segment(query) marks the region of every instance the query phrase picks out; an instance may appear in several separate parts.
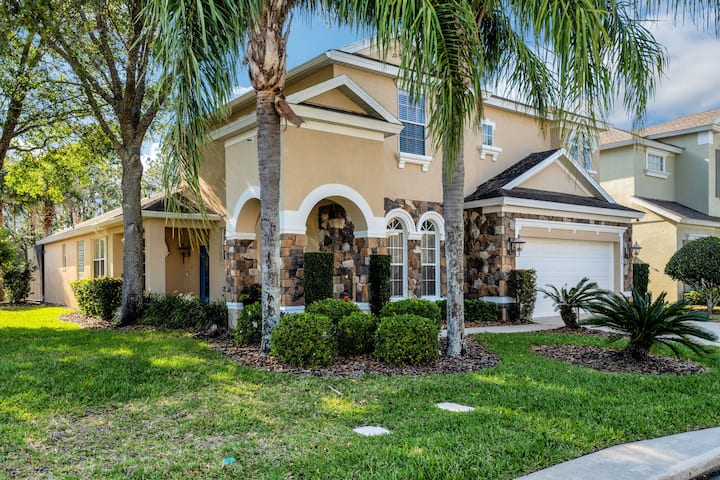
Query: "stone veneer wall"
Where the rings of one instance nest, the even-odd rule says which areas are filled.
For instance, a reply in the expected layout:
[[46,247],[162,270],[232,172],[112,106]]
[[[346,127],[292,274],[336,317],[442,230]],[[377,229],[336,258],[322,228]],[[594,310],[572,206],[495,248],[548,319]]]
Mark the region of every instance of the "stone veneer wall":
[[226,289],[226,301],[231,302],[237,302],[243,288],[260,282],[260,275],[257,265],[257,257],[256,242],[253,240],[245,240],[227,239],[225,243]]
[[507,280],[510,272],[515,266],[515,257],[507,252],[508,240],[515,237],[515,219],[533,219],[571,223],[578,223],[595,225],[628,227],[623,237],[625,261],[623,286],[626,291],[632,288],[632,277],[631,224],[572,218],[514,213],[483,213],[481,208],[464,210],[465,230],[465,252],[466,260],[465,293],[467,298],[476,298],[484,296],[508,296]]
[[[411,298],[421,298],[421,279],[422,275],[421,262],[421,249],[419,240],[407,240],[408,267],[408,296]],[[433,211],[442,215],[442,204],[438,202],[431,202],[415,200],[384,198],[384,208],[386,213],[397,208],[401,208],[410,214],[416,224],[421,215],[429,211]],[[439,252],[440,258],[440,292],[442,296],[446,296],[447,288],[446,262],[445,255],[445,241],[441,239]]]

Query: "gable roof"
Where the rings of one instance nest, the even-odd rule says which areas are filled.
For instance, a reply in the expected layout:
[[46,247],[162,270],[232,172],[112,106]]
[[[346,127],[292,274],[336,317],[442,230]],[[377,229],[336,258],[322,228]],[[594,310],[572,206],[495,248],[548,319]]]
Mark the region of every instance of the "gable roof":
[[682,153],[684,149],[680,147],[664,142],[647,138],[637,133],[615,128],[610,129],[600,132],[598,141],[600,151],[631,145],[642,145],[674,153]]
[[687,133],[704,129],[708,130],[720,125],[720,108],[708,111],[695,113],[678,117],[662,123],[642,129],[639,133],[643,136],[649,137],[658,136],[665,136],[670,133],[677,133],[691,131]]
[[[464,198],[466,203],[489,199],[512,198],[543,202],[566,204],[582,207],[589,207],[622,211],[634,214],[639,213],[637,210],[617,204],[598,183],[583,170],[570,160],[565,149],[555,149],[542,152],[536,152],[529,155],[479,186],[473,193]],[[569,160],[565,169],[569,175],[576,174],[587,181],[594,195],[588,197],[564,193],[520,187],[524,182],[550,165],[562,158]]]
[[[148,217],[183,220],[202,220],[197,204],[182,194],[175,194],[175,198],[179,211],[170,211],[166,208],[165,195],[161,193],[141,199],[142,218]],[[122,206],[65,229],[41,239],[36,244],[41,245],[80,235],[97,229],[107,227],[122,221]],[[220,215],[206,207],[208,220],[220,220]]]
[[720,217],[711,216],[681,204],[677,202],[637,196],[633,198],[633,202],[659,215],[667,218],[678,223],[689,223],[702,224],[712,223],[712,226],[720,226]]

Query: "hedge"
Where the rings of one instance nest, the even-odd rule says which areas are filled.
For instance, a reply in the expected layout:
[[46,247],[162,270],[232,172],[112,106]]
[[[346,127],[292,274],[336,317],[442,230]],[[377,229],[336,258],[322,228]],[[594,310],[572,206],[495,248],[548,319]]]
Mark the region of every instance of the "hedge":
[[428,363],[437,359],[439,354],[439,327],[436,320],[410,314],[385,317],[380,320],[376,333],[375,348],[374,353],[375,357],[384,362],[395,365]]
[[333,292],[334,256],[333,252],[309,252],[304,254],[304,275],[303,280],[305,304],[307,307],[317,301],[327,298],[332,298]]
[[536,270],[512,270],[509,275],[508,284],[512,295],[515,299],[516,303],[511,310],[512,319],[523,322],[531,322],[536,300]]
[[226,304],[222,301],[214,301],[207,304],[201,299],[191,294],[174,293],[164,294],[150,292],[146,295],[144,301],[144,308],[141,320],[143,324],[172,329],[194,329],[199,330],[208,328],[214,324],[223,329],[228,327],[228,313]]
[[271,354],[279,356],[287,363],[294,366],[324,366],[332,364],[337,348],[333,323],[327,316],[304,313],[305,314],[289,314],[282,317],[280,322],[271,334]]
[[74,281],[70,284],[76,300],[79,309],[84,315],[105,320],[111,320],[115,311],[121,306],[122,296],[122,279],[114,277],[103,277]]
[[[484,301],[477,299],[464,299],[464,318],[466,322],[486,322],[497,321],[499,317],[499,309],[496,303]],[[441,317],[443,321],[446,321],[447,313],[447,299],[437,300],[437,304],[440,309]]]
[[633,288],[635,288],[642,297],[647,293],[649,281],[649,264],[643,263],[633,263]]
[[371,312],[375,315],[379,315],[384,305],[389,302],[391,294],[391,257],[388,255],[380,255],[374,254],[370,256],[369,273],[369,300]]

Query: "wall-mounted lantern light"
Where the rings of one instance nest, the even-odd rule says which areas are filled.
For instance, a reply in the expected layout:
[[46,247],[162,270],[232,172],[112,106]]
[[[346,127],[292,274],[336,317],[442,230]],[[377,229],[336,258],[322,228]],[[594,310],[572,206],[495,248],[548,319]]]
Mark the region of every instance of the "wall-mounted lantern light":
[[631,248],[634,257],[638,257],[641,249],[643,249],[637,241],[631,246]]
[[523,238],[518,235],[518,236],[513,239],[512,238],[509,242],[510,246],[510,253],[516,256],[521,252],[526,242]]

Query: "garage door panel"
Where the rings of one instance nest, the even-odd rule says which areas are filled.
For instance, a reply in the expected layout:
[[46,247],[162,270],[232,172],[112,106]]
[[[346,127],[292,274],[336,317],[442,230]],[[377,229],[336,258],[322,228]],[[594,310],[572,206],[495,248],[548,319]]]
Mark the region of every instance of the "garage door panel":
[[[582,278],[587,277],[603,288],[612,290],[614,286],[614,273],[613,242],[597,242],[536,238],[526,238],[526,243],[523,250],[516,259],[516,265],[518,269],[534,269],[537,273],[537,288],[545,288],[549,284],[560,288],[566,285],[571,287],[577,284]],[[544,294],[538,292],[534,317],[552,316],[558,314],[553,308],[552,300],[545,298]]]

